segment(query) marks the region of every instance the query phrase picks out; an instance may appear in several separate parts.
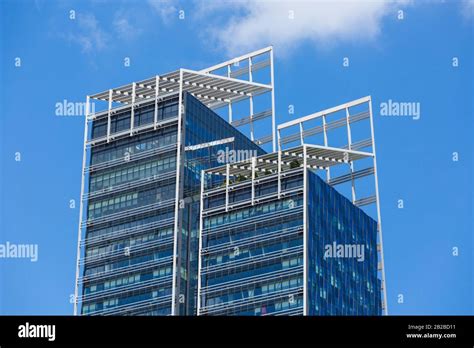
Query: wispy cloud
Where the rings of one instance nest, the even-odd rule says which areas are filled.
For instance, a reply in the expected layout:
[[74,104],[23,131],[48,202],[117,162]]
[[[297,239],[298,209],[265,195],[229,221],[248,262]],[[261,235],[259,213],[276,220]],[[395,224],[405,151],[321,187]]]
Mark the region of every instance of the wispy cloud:
[[100,25],[94,14],[88,13],[77,13],[77,29],[64,35],[63,35],[68,41],[78,44],[81,48],[82,52],[87,53],[94,51],[99,51],[105,48],[109,40],[109,36],[104,29]]
[[135,39],[142,34],[143,30],[144,29],[140,28],[134,19],[130,14],[131,11],[122,10],[118,10],[114,15],[113,26],[115,32],[120,39],[131,40]]
[[[221,49],[226,50],[229,55],[267,45],[272,44],[286,51],[291,50],[305,40],[323,45],[331,45],[344,41],[364,41],[373,40],[378,37],[382,29],[382,20],[389,15],[396,16],[396,10],[406,5],[410,1],[356,1],[352,0],[340,1],[278,1],[264,0],[256,1],[244,0],[230,3],[233,15],[224,23],[210,24],[207,28],[207,33]],[[213,5],[201,0],[196,2],[199,13],[204,13],[209,17],[218,17],[219,13],[230,13],[229,8]]]
[[461,9],[463,16],[469,19],[474,19],[474,0],[463,0],[462,4]]
[[177,10],[177,1],[175,0],[148,0],[148,3],[155,12],[160,16],[163,23],[169,23],[172,17],[176,14]]

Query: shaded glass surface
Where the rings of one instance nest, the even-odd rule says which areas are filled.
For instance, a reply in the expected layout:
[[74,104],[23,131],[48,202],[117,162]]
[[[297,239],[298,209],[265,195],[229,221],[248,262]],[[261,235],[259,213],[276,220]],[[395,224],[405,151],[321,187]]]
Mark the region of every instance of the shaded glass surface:
[[[278,314],[303,315],[303,211],[303,170],[296,169],[282,178],[281,192],[292,191],[292,194],[278,199],[276,178],[256,184],[255,197],[259,202],[251,206],[251,185],[241,185],[229,192],[229,202],[249,203],[240,208],[225,211],[225,189],[215,191],[204,202],[204,211],[209,213],[204,219],[201,274],[201,315],[273,315]],[[381,315],[380,282],[377,277],[376,222],[308,169],[307,206],[307,246],[308,266],[307,302],[309,315]],[[362,262],[361,252],[341,257],[325,257],[326,245],[338,245],[359,246],[359,250],[364,250]]]
[[[177,127],[175,122],[151,132],[147,132],[92,147],[89,166],[87,206],[87,224],[85,246],[85,257],[81,260],[83,267],[83,300],[81,314],[146,315],[166,315],[171,313],[172,261],[176,158]],[[114,114],[111,118],[111,135],[129,130],[131,116],[129,110]],[[159,103],[159,120],[177,118],[178,98],[175,96]],[[136,108],[134,116],[135,127],[152,123],[154,119],[154,103]],[[92,139],[106,136],[107,124],[107,116],[94,121],[92,127]]]
[[[81,314],[120,315],[171,315],[171,304],[173,269],[173,258],[177,165],[177,132],[178,96],[174,95],[158,103],[158,122],[167,120],[168,124],[155,130],[151,129],[131,136],[92,147],[88,167],[88,193],[86,200],[87,225],[84,256],[81,260],[83,293]],[[177,281],[177,315],[191,315],[196,313],[197,244],[197,230],[199,223],[199,204],[200,170],[218,165],[217,150],[227,148],[238,148],[254,150],[259,155],[265,153],[259,147],[188,93],[183,94],[184,109],[182,139],[183,143],[180,174],[179,199],[183,201],[178,214],[178,236]],[[115,112],[111,117],[111,136],[129,132],[131,116],[130,110]],[[136,107],[134,114],[134,128],[149,125],[154,122],[154,102]],[[193,151],[184,151],[184,146],[200,144],[234,136],[234,142],[222,146]],[[101,116],[92,123],[92,139],[102,139],[107,133],[107,117]]]
[[376,246],[377,224],[374,220],[312,172],[308,170],[308,302],[309,315],[381,315],[381,300],[380,283],[377,277],[377,253]]
[[[277,185],[275,175],[272,180],[256,185],[255,197],[263,201],[251,206],[251,189],[248,185],[232,192],[230,202],[249,202],[242,207],[226,212],[222,210],[204,218],[201,299],[202,303],[200,313],[204,315],[255,315],[288,314],[303,314],[303,195],[301,190],[282,199],[277,199]],[[222,194],[217,194],[204,201],[204,209],[214,209],[223,205],[226,201]],[[302,186],[302,174],[285,180],[282,186],[283,191],[289,191]]]
[[184,93],[185,121],[184,146],[200,145],[219,140],[233,138],[233,141],[224,144],[209,146],[201,149],[185,151],[183,171],[184,180],[181,192],[184,204],[179,213],[179,219],[181,234],[181,250],[179,260],[181,272],[178,286],[180,290],[180,313],[188,315],[196,314],[198,259],[198,237],[200,202],[201,170],[221,165],[219,151],[240,150],[250,151],[256,155],[261,155],[265,153],[261,148],[253,143],[239,131],[188,93]]

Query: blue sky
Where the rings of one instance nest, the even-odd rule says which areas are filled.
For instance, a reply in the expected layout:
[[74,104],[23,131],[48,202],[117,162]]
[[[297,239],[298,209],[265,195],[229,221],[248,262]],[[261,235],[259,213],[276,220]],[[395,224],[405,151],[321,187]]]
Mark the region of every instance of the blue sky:
[[[65,101],[83,102],[86,95],[180,68],[200,69],[260,47],[274,45],[275,56],[276,109],[279,123],[368,95],[373,98],[389,305],[390,314],[473,314],[473,204],[472,200],[474,88],[474,28],[473,2],[373,2],[347,3],[227,2],[218,5],[197,1],[20,1],[2,0],[0,4],[0,149],[2,154],[0,172],[0,243],[39,244],[38,262],[21,259],[0,259],[0,314],[73,314],[69,299],[74,290],[78,210],[69,208],[69,200],[79,200],[82,157],[83,117],[56,117],[54,104]],[[389,100],[419,103],[422,112],[419,121],[406,117],[382,117],[379,104]],[[295,106],[295,115],[288,115],[289,104]],[[405,201],[403,210],[396,207],[399,199]],[[123,66],[125,56],[130,58],[130,67]],[[349,58],[349,68],[342,65],[344,57]],[[403,295],[405,303],[397,303],[399,293]],[[459,153],[459,161],[453,161],[453,152]],[[15,161],[15,153],[21,153],[21,161]],[[453,247],[458,247],[459,255],[453,256]],[[75,10],[75,19],[71,19],[71,10]],[[452,66],[455,56],[459,66]],[[178,18],[182,9],[185,19]],[[290,10],[294,18],[289,22]]]

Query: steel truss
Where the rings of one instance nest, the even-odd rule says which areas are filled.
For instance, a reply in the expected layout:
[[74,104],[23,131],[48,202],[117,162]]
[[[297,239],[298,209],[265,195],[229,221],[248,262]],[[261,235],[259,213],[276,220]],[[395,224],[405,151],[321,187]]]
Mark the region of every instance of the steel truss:
[[[251,185],[252,197],[248,204],[255,205],[255,185],[269,177],[277,176],[278,184],[278,200],[284,195],[281,188],[281,181],[289,172],[295,170],[295,163],[299,167],[326,171],[326,180],[328,184],[334,186],[347,182],[351,182],[351,201],[358,207],[375,204],[377,212],[378,243],[377,248],[379,261],[378,267],[382,280],[382,307],[384,314],[388,315],[385,270],[384,263],[381,216],[379,194],[371,97],[367,96],[341,105],[299,118],[277,126],[277,137],[278,151],[257,157],[253,157],[251,160],[228,164],[201,171],[201,205],[199,243],[198,308],[199,315],[201,304],[201,264],[203,221],[203,202],[204,198],[220,192],[225,192],[225,212],[233,208],[229,203],[229,193],[241,185]],[[370,138],[355,142],[352,141],[351,124],[367,119],[370,123]],[[373,183],[375,194],[367,197],[357,198],[356,193],[356,180],[370,176],[374,178]],[[348,145],[340,147],[329,146],[328,135],[330,131],[344,126],[347,130]],[[342,165],[349,167],[349,173],[331,179],[331,168]],[[323,133],[324,144],[320,145],[306,143],[305,138],[318,133]],[[306,229],[306,202],[304,202],[304,261],[305,277],[307,264],[306,245],[307,238]],[[365,159],[372,159],[372,166],[365,169],[355,170],[354,162]],[[304,127],[306,122],[317,120],[322,120],[322,125],[311,128]],[[223,182],[213,186],[211,179],[216,176],[224,177]],[[349,111],[354,107],[366,107],[365,111],[353,114]],[[285,150],[284,145],[299,140],[300,145]],[[283,138],[282,130],[291,130],[292,126],[298,130]],[[328,122],[327,118],[337,116],[340,111],[344,112],[344,117]],[[307,194],[307,180],[305,175],[304,182],[304,200]],[[232,179],[243,177],[247,181],[232,183]],[[305,292],[304,301],[304,314],[308,313]],[[266,176],[257,176],[256,173],[262,173]]]
[[[129,84],[86,97],[83,157],[77,250],[75,291],[74,292],[74,315],[78,315],[78,309],[81,297],[81,260],[84,256],[85,244],[84,237],[87,224],[84,220],[84,211],[89,193],[87,189],[88,183],[90,153],[93,146],[109,143],[120,139],[165,127],[178,125],[176,177],[176,190],[174,232],[174,243],[172,305],[172,315],[175,314],[177,300],[178,254],[178,223],[179,205],[182,194],[180,187],[180,179],[182,172],[181,158],[185,150],[182,139],[183,135],[181,131],[184,111],[183,104],[183,91],[188,92],[212,110],[216,110],[224,107],[228,107],[228,122],[237,127],[250,125],[250,139],[259,145],[271,143],[274,152],[276,148],[276,137],[274,95],[273,48],[270,46],[198,71],[183,69]],[[176,98],[177,93],[179,98],[177,118],[162,121],[158,120],[158,102],[171,98]],[[138,127],[134,127],[135,109],[139,106],[154,104],[154,118],[151,124]],[[130,129],[113,134],[111,128],[113,114],[130,110]],[[91,130],[93,121],[107,117],[107,127],[106,136],[92,140]],[[255,124],[271,116],[272,132],[256,140],[254,133]],[[254,113],[254,97],[267,93],[271,93],[271,104],[267,110]],[[245,100],[249,101],[250,109],[248,116],[237,118],[233,116],[232,105]],[[270,83],[258,83],[253,77],[254,73],[268,67]],[[106,101],[108,106],[106,110],[91,114],[91,100]],[[235,69],[244,61],[246,66]],[[221,70],[225,70],[223,77]]]

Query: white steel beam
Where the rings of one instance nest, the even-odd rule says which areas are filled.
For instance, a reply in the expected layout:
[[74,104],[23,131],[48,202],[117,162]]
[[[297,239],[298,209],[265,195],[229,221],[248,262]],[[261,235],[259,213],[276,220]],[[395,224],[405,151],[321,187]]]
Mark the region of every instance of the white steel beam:
[[226,169],[225,186],[225,209],[226,213],[228,211],[229,203],[229,183],[230,169],[230,165],[228,162],[226,165]]
[[249,98],[250,114],[249,118],[250,120],[250,137],[251,141],[253,141],[255,140],[254,133],[254,125],[253,116],[254,112],[253,103],[253,97],[251,97]]
[[281,151],[282,150],[281,145],[281,130],[279,129],[277,129],[277,141],[278,151]]
[[229,60],[215,65],[204,69],[200,70],[201,73],[211,73],[214,71],[237,62],[247,59],[250,57],[255,57],[270,51],[272,51],[272,46],[268,46],[268,47],[263,48],[246,54],[238,57],[233,58]]
[[[249,103],[250,113],[249,117],[250,125],[250,137],[251,141],[254,141],[254,126],[253,117],[254,113],[253,96],[249,96]],[[248,67],[249,81],[253,83],[252,70],[252,59],[250,56],[248,59]]]
[[282,153],[279,149],[278,154],[278,199],[282,198],[281,197],[281,174],[282,166],[281,168],[282,162]]
[[111,89],[110,88],[109,93],[108,109],[107,120],[107,143],[111,142],[110,141],[111,127],[111,113],[113,98],[113,90]]
[[[349,108],[345,108],[346,114],[346,125],[347,131],[348,145],[348,149],[351,150],[352,148],[352,139],[350,123],[350,119]],[[353,161],[349,161],[349,167],[352,179],[351,182],[352,204],[356,202],[356,200],[355,181],[353,176],[354,174],[354,165]]]
[[[207,74],[192,70],[188,69],[181,69],[184,73],[196,76],[200,76],[207,77],[207,84],[211,81],[219,81],[226,82],[224,81],[234,82],[236,87],[238,86],[253,87],[257,87],[269,90],[271,90],[273,86],[269,85],[260,83],[237,79],[229,77],[211,74]],[[212,85],[206,85],[210,88],[207,89],[213,89]]]
[[158,74],[155,78],[155,95],[154,114],[154,127],[155,131],[157,129],[158,117],[158,106],[159,88],[159,84],[160,80]]
[[271,84],[271,88],[272,118],[272,134],[273,152],[277,151],[276,150],[276,136],[275,131],[276,127],[275,114],[275,103],[274,82],[274,66],[273,49],[274,48],[270,47],[270,62]]
[[304,143],[304,131],[303,124],[301,121],[299,124],[300,140],[301,145],[305,144]]
[[183,72],[180,69],[180,78],[178,102],[178,118],[177,141],[177,149],[176,170],[175,203],[174,226],[174,234],[173,257],[173,267],[172,290],[172,300],[171,315],[176,315],[176,303],[177,277],[181,275],[177,268],[178,254],[178,240],[180,231],[179,230],[179,220],[180,198],[180,182],[181,160],[181,150],[182,124],[183,102],[182,97],[183,91],[182,76]]
[[197,296],[197,315],[200,316],[201,300],[201,286],[202,288],[201,280],[202,254],[201,256],[202,250],[202,242],[203,220],[203,196],[205,185],[204,186],[205,178],[205,171],[201,169],[201,174],[200,205],[199,223],[198,238],[198,273]]
[[77,247],[76,270],[75,282],[74,301],[74,315],[78,315],[79,284],[80,272],[81,243],[82,235],[82,223],[84,207],[83,198],[85,187],[85,178],[86,174],[85,172],[87,157],[87,146],[86,146],[88,138],[88,120],[90,109],[90,98],[88,95],[86,98],[84,132],[83,157],[81,180],[80,202],[79,205],[79,221],[78,234]]
[[[228,105],[228,122],[231,123],[232,123],[232,101],[229,100]],[[227,65],[227,77],[231,77],[231,64]]]
[[288,128],[301,122],[306,122],[310,120],[334,113],[341,110],[367,102],[370,100],[370,95],[347,103],[324,110],[320,111],[316,113],[305,116],[288,122],[278,125],[278,129]]
[[306,145],[303,145],[303,315],[309,315],[308,306],[308,288],[308,251],[307,253],[308,245],[308,226],[307,222],[308,216],[308,197],[308,178],[307,171],[308,173],[307,164],[307,149]]
[[[328,147],[328,139],[326,125],[326,117],[323,113],[322,116],[323,130],[324,142],[324,146],[327,147]],[[326,172],[326,179],[328,183],[330,179],[330,169],[331,168],[327,167]]]
[[370,122],[372,143],[373,163],[374,170],[375,190],[378,224],[378,229],[380,248],[381,248],[380,252],[382,268],[382,277],[383,299],[385,307],[385,315],[388,315],[387,288],[386,284],[385,269],[384,256],[383,249],[382,226],[381,214],[380,203],[380,198],[378,186],[377,164],[376,157],[376,153],[374,131],[373,119],[372,108],[372,103],[369,95],[369,106]]
[[255,175],[256,167],[255,169],[256,163],[256,158],[254,157],[252,157],[251,162],[251,180],[252,178],[251,187],[251,201],[252,207],[255,203]]
[[132,89],[132,95],[131,112],[130,131],[130,136],[134,135],[133,134],[134,124],[134,111],[135,107],[136,89],[136,84],[134,81]]

